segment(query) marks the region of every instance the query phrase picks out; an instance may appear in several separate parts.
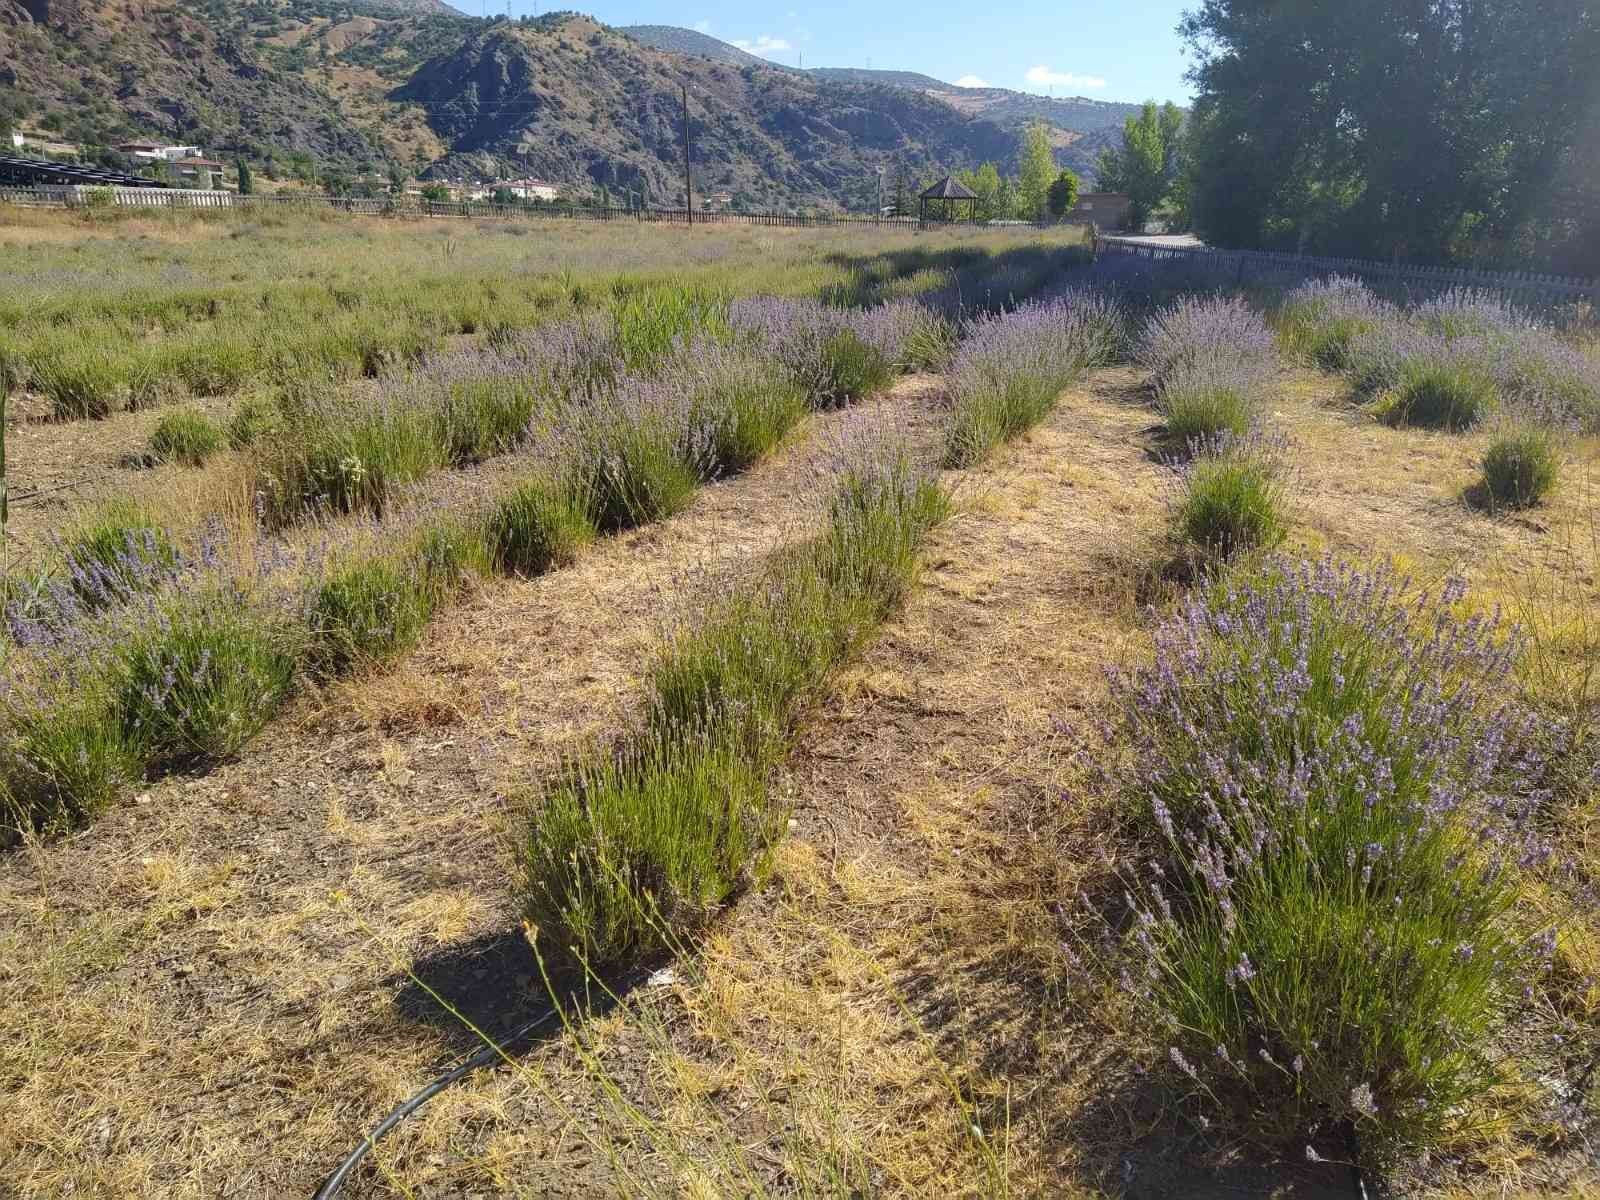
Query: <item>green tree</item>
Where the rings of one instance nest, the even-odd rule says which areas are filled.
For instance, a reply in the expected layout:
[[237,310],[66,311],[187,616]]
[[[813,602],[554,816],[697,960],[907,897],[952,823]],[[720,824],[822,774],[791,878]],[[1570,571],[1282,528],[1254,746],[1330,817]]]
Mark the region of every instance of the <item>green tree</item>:
[[[1203,0],[1181,27],[1200,60],[1191,75],[1198,91],[1186,149],[1195,229],[1216,244],[1429,260],[1496,259],[1572,271],[1600,269],[1600,197],[1571,168],[1595,157],[1590,138],[1599,97],[1594,63],[1600,60],[1600,7],[1543,0],[1406,0],[1347,0],[1339,5],[1285,4],[1277,0]],[[1557,253],[1577,253],[1588,260],[1559,262]]]
[[250,195],[254,193],[253,174],[249,165],[243,158],[239,158],[236,163],[236,167],[238,183],[238,194],[243,195]]
[[1065,216],[1076,205],[1080,189],[1080,182],[1078,176],[1070,170],[1063,170],[1049,186],[1047,198],[1049,212],[1058,220]]
[[997,216],[1002,219],[1015,219],[1024,216],[1015,180],[1002,176],[996,198]]
[[1047,210],[1048,190],[1057,172],[1048,126],[1044,122],[1036,120],[1029,123],[1024,131],[1017,188],[1021,210],[1025,219],[1042,220]]
[[1104,149],[1097,164],[1097,185],[1101,190],[1126,194],[1132,200],[1130,222],[1136,227],[1142,226],[1154,210],[1165,201],[1177,176],[1184,119],[1182,110],[1171,104],[1159,108],[1154,101],[1147,101],[1142,107],[1140,114],[1125,121],[1121,147]]
[[421,198],[434,202],[447,202],[450,198],[449,188],[439,183],[430,183],[421,188]]
[[903,170],[897,170],[894,183],[892,203],[895,216],[903,217],[916,215],[907,178]]
[[1003,215],[998,204],[1002,181],[998,169],[994,163],[986,162],[976,169],[957,173],[957,179],[976,194],[978,198],[975,207],[975,216],[981,220],[993,220]]

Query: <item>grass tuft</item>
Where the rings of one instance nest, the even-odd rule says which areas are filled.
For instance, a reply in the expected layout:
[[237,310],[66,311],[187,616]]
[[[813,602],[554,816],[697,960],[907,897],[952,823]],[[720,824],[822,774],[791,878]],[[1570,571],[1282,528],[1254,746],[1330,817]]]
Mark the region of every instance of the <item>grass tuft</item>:
[[222,449],[225,441],[223,432],[201,411],[194,409],[178,409],[163,415],[151,436],[151,453],[159,460],[193,466],[202,465],[210,457]]
[[1484,486],[1490,498],[1498,505],[1513,508],[1525,508],[1538,504],[1554,489],[1559,478],[1561,461],[1561,440],[1556,432],[1543,427],[1525,426],[1499,434],[1486,451],[1482,464]]
[[1285,494],[1280,448],[1260,438],[1235,439],[1226,436],[1214,441],[1193,443],[1189,462],[1183,465],[1181,484],[1171,512],[1171,537],[1188,552],[1204,559],[1225,559],[1242,552],[1276,547],[1286,535]]
[[1403,364],[1395,387],[1379,403],[1376,411],[1380,418],[1391,424],[1460,431],[1473,427],[1490,415],[1498,403],[1498,391],[1494,379],[1472,365],[1424,360]]

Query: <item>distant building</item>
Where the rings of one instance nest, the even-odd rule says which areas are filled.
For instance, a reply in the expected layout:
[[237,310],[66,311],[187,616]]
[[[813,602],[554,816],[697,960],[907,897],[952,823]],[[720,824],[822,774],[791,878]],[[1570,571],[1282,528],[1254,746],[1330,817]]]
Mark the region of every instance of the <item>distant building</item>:
[[150,141],[139,140],[122,143],[116,146],[117,150],[138,159],[149,161],[177,162],[187,159],[199,159],[202,154],[202,148],[194,145],[174,145]]
[[1066,221],[1082,224],[1093,224],[1102,229],[1121,229],[1127,226],[1131,215],[1132,201],[1126,194],[1107,192],[1080,193],[1076,205],[1065,217]]
[[21,132],[12,131],[10,136],[12,147],[19,149],[24,147],[26,143],[26,139]]
[[173,164],[174,170],[180,179],[193,182],[202,189],[211,189],[220,181],[225,165],[218,161],[196,156],[177,159]]
[[703,201],[704,207],[708,210],[727,210],[733,202],[733,195],[726,191],[720,191],[704,196]]
[[508,181],[499,185],[508,191],[519,200],[532,200],[555,201],[559,195],[558,185],[541,180],[531,178],[527,179]]

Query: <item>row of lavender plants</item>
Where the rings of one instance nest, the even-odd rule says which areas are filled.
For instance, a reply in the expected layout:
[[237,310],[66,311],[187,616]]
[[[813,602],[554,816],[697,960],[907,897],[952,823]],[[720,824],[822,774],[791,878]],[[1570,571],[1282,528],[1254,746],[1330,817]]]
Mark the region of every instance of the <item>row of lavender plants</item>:
[[[840,661],[855,653],[899,601],[915,576],[921,542],[949,511],[950,501],[934,474],[895,439],[880,433],[846,450],[833,478],[822,535],[775,558],[751,586],[673,631],[648,673],[643,717],[637,727],[574,758],[553,780],[521,797],[526,813],[517,833],[518,893],[539,954],[597,970],[680,946],[743,886],[758,878],[787,817],[773,778],[790,745],[796,716]],[[946,466],[967,466],[1043,417],[1073,378],[1122,351],[1125,332],[1119,309],[1092,294],[1073,292],[976,316],[962,325],[951,369],[944,456]],[[753,329],[801,379],[820,358],[814,347],[834,336],[816,310],[781,304],[738,302],[729,314],[734,326]],[[812,381],[813,395],[829,394],[824,381]],[[882,321],[892,310],[878,309],[867,318]]]
[[1306,283],[1288,294],[1280,308],[1279,323],[1284,345],[1318,365],[1347,374],[1377,416],[1392,423],[1456,430],[1492,425],[1496,436],[1484,460],[1483,489],[1495,503],[1520,507],[1538,502],[1556,483],[1564,439],[1576,432],[1600,433],[1600,359],[1561,330],[1487,292],[1457,289],[1410,308],[1388,302],[1354,279],[1335,277]]
[[[775,447],[808,411],[856,399],[886,384],[907,338],[928,325],[923,311],[905,305],[857,315],[802,302],[772,300],[726,305],[685,333],[676,319],[604,341],[605,355],[574,331],[539,334],[537,355],[523,348],[498,353],[493,364],[439,363],[429,368],[454,380],[418,425],[476,432],[484,422],[437,422],[469,401],[473,412],[515,410],[521,452],[520,477],[478,516],[423,520],[393,511],[383,536],[363,535],[400,496],[395,476],[346,507],[369,514],[294,553],[270,537],[241,547],[204,531],[189,550],[136,507],[121,502],[98,514],[61,547],[62,570],[8,599],[9,652],[4,666],[0,777],[17,828],[79,823],[95,814],[127,783],[151,772],[215,762],[238,752],[290,694],[300,673],[330,674],[390,660],[412,646],[433,614],[486,568],[530,575],[570,561],[594,536],[661,519],[681,509],[705,480],[742,469]],[[340,469],[349,487],[366,486],[382,456],[352,452]],[[393,427],[369,422],[370,408],[353,418],[330,414],[346,431]],[[563,380],[522,417],[523,397],[553,377]],[[407,442],[351,437],[352,450]],[[404,408],[381,400],[384,421]],[[487,444],[465,435],[456,444]]]
[[[1173,524],[1178,541],[1207,550],[1194,594],[1157,629],[1153,664],[1113,675],[1118,765],[1112,775],[1133,821],[1136,870],[1128,878],[1123,987],[1160,1038],[1166,1067],[1202,1127],[1304,1158],[1376,1165],[1471,1129],[1510,1077],[1518,1021],[1556,942],[1521,901],[1524,881],[1550,854],[1538,831],[1550,729],[1511,698],[1519,636],[1495,619],[1465,615],[1464,586],[1454,580],[1430,592],[1386,570],[1263,554],[1282,541],[1282,442],[1263,429],[1254,404],[1243,421],[1208,424],[1186,444]],[[1150,316],[1136,356],[1154,375],[1159,402],[1192,379],[1238,381],[1254,396],[1272,369],[1272,338],[1247,305],[1215,297],[1182,299]]]

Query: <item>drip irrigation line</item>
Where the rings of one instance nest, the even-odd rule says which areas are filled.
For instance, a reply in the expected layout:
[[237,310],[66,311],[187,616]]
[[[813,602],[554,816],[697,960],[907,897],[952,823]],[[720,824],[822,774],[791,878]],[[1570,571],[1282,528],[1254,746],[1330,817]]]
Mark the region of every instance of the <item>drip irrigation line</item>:
[[[313,1195],[313,1200],[333,1200],[354,1170],[375,1147],[376,1143],[435,1096],[474,1072],[510,1055],[519,1044],[560,1015],[561,1008],[552,1003],[538,1015],[502,1038],[492,1039],[465,1061],[436,1078],[395,1108],[349,1152]],[[641,969],[624,978],[615,989],[607,988],[603,994],[620,1002],[621,997],[655,972]]]
[[1359,1164],[1359,1145],[1357,1132],[1353,1120],[1346,1125],[1347,1144],[1349,1156],[1352,1193],[1356,1200],[1369,1200],[1369,1195],[1362,1170]]

